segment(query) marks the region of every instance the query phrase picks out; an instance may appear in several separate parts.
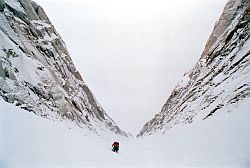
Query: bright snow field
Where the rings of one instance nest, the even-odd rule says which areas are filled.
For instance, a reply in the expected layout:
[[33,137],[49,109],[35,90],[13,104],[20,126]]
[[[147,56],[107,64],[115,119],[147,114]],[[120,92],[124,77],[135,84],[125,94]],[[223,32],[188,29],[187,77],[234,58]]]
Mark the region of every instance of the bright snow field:
[[[98,167],[127,167],[131,168],[136,167],[141,167],[145,168],[150,167],[250,167],[250,124],[249,120],[250,116],[249,109],[249,99],[247,99],[233,111],[229,113],[225,112],[217,115],[206,120],[183,126],[179,126],[169,131],[163,135],[154,135],[142,138],[134,139],[123,138],[107,132],[100,136],[84,129],[81,129],[70,122],[55,122],[47,120],[7,103],[0,99],[0,168],[66,168],[71,167],[75,168]],[[120,152],[117,154],[112,152],[111,147],[112,141],[120,141]]]

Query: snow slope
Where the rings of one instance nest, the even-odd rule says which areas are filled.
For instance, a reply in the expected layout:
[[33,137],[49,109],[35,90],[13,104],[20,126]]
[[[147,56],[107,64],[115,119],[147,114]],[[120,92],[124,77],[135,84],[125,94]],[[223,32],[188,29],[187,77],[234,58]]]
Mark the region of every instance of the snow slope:
[[[100,137],[92,132],[80,128],[70,121],[66,122],[52,122],[48,120],[27,112],[19,108],[7,103],[0,99],[0,121],[1,125],[0,148],[0,168],[7,168],[70,168],[87,167],[85,168],[100,167],[118,168],[123,167],[133,168],[178,167],[250,167],[250,124],[248,120],[250,116],[248,108],[249,99],[240,104],[235,112],[223,114],[219,114],[211,119],[183,126],[179,125],[173,129],[169,130],[167,134],[146,136],[135,139],[130,139],[108,132],[104,132]],[[111,152],[110,146],[114,140],[119,141],[121,145],[119,154]]]

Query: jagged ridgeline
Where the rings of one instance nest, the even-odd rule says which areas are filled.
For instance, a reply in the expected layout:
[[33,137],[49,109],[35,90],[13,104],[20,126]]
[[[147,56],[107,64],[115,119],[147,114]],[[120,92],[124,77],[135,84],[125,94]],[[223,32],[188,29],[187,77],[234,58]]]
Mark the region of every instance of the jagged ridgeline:
[[177,85],[164,105],[160,113],[156,114],[154,118],[145,124],[138,136],[149,135],[158,132],[165,132],[176,125],[181,124],[185,124],[208,119],[218,113],[229,112],[235,112],[242,102],[247,101],[250,103],[250,42],[249,38],[250,32],[250,0],[229,0],[225,7],[223,12],[219,20],[215,25],[213,32],[210,36],[200,59],[191,71],[184,75],[184,79],[179,83]]
[[6,101],[43,117],[51,119],[69,119],[75,122],[81,127],[87,127],[95,132],[97,127],[106,128],[116,133],[127,136],[106,113],[97,101],[92,93],[84,82],[80,74],[76,69],[67,50],[64,42],[51,23],[41,6],[34,2],[29,0],[0,0],[0,96]]

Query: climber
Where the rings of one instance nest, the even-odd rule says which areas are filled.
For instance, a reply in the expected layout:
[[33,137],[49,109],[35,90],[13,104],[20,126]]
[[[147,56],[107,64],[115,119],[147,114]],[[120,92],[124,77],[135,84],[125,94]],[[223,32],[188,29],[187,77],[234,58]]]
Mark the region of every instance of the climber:
[[112,145],[112,151],[118,153],[119,149],[119,142],[114,142]]

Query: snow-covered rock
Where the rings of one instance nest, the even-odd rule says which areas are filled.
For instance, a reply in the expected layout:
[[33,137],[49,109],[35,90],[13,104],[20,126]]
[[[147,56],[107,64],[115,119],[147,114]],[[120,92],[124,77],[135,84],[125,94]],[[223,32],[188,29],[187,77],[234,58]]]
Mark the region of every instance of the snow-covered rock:
[[[71,120],[76,123],[81,127],[87,128],[95,132],[99,130],[112,130],[113,132],[127,136],[125,132],[120,129],[99,104],[90,90],[83,80],[81,75],[76,69],[69,54],[64,42],[53,26],[42,8],[37,4],[30,0],[0,0],[0,96],[6,101],[48,119],[55,120]],[[2,113],[5,109],[0,109]]]
[[219,20],[216,24],[212,33],[209,38],[201,57],[192,70],[185,75],[183,81],[177,84],[177,85],[164,105],[160,113],[156,114],[154,118],[145,124],[138,136],[149,135],[158,132],[164,133],[173,127],[179,124],[188,124],[197,121],[205,120],[219,113],[236,111],[244,100],[250,102],[250,38],[250,0],[229,0],[225,7],[223,12]]

